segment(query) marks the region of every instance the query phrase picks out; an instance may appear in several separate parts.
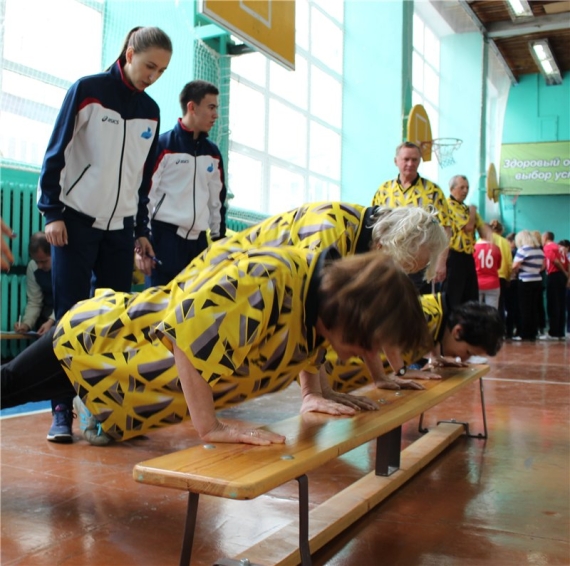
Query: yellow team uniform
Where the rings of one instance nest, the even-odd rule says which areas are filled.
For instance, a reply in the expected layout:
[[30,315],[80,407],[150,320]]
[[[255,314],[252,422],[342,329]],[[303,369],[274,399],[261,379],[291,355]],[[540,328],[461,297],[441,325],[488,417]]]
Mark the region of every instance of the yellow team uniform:
[[268,246],[272,247],[291,246],[301,249],[323,250],[333,246],[342,257],[370,251],[372,224],[371,220],[376,208],[339,202],[320,202],[309,204],[269,218],[261,222],[214,243],[191,263],[189,267],[181,272],[178,278],[186,278],[185,271],[194,269],[198,266],[224,260],[225,256],[239,250],[245,250],[254,247]]
[[374,196],[372,202],[372,206],[386,206],[392,208],[408,206],[417,206],[426,209],[431,206],[435,209],[440,224],[444,227],[451,227],[451,220],[447,202],[444,194],[440,187],[434,183],[418,175],[418,176],[412,185],[405,190],[400,183],[399,177],[395,179],[387,181],[380,186]]
[[62,318],[54,335],[54,351],[77,393],[108,435],[117,440],[125,440],[145,433],[151,429],[177,423],[188,417],[188,410],[180,385],[171,349],[173,343],[183,350],[192,364],[212,388],[216,409],[227,407],[251,398],[286,388],[304,368],[314,373],[323,360],[327,343],[317,336],[315,328],[317,307],[316,283],[325,255],[289,247],[253,249],[228,256],[223,261],[188,269],[186,278],[177,278],[168,285],[133,294],[102,290],[93,298],[79,303]]
[[446,265],[447,273],[442,289],[446,292],[450,306],[456,306],[465,302],[479,300],[479,292],[475,262],[473,254],[475,245],[475,229],[480,230],[484,223],[477,212],[474,231],[466,232],[463,228],[468,224],[470,216],[469,207],[450,196],[448,202],[452,223],[452,231],[449,252]]
[[[452,195],[448,200],[448,204],[451,215],[452,223],[452,234],[450,242],[450,248],[460,253],[473,254],[476,239],[474,230],[471,232],[466,232],[462,229],[468,224],[470,215],[469,210],[469,206],[456,200]],[[480,215],[476,212],[476,223],[475,228],[478,230],[483,227],[484,223]]]
[[503,237],[498,234],[493,233],[493,243],[499,247],[501,254],[502,261],[501,262],[501,266],[498,271],[499,278],[509,281],[510,279],[512,268],[512,253],[510,245],[508,241]]

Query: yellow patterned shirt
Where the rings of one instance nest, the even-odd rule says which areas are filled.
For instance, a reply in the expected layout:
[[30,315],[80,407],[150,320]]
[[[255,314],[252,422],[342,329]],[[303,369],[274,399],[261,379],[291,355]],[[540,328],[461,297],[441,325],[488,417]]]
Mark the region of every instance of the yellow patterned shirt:
[[512,256],[512,251],[509,242],[503,237],[498,234],[493,233],[493,243],[497,245],[501,252],[501,266],[498,271],[499,277],[508,281],[511,275],[513,259]]
[[[451,214],[452,222],[452,233],[450,243],[450,249],[459,252],[473,255],[476,238],[474,229],[472,232],[465,232],[463,229],[469,221],[469,206],[456,200],[452,195],[448,200],[449,209]],[[478,230],[485,224],[478,213],[476,213],[476,224],[475,228]]]
[[183,350],[192,364],[212,388],[216,409],[227,407],[251,398],[285,388],[296,378],[302,369],[314,369],[322,362],[327,344],[316,336],[317,301],[316,290],[323,254],[285,247],[254,249],[229,256],[222,261],[197,269],[186,279],[175,279],[167,286],[150,288],[140,293],[130,294],[101,289],[94,298],[79,303],[62,318],[54,337],[54,351],[77,393],[102,425],[104,431],[118,441],[147,433],[151,429],[177,423],[188,417],[188,409],[180,385],[171,349],[174,342]]
[[417,206],[426,209],[431,205],[437,212],[437,216],[442,227],[451,227],[451,220],[447,202],[444,194],[440,187],[434,183],[418,175],[418,176],[412,185],[406,189],[401,186],[399,177],[384,183],[379,187],[372,200],[372,205],[387,206],[392,208],[408,206]]
[[266,219],[260,223],[215,242],[189,265],[178,277],[185,279],[187,276],[186,272],[213,261],[221,261],[228,254],[254,247],[267,246],[275,247],[292,246],[300,249],[321,250],[334,247],[342,257],[369,251],[372,234],[372,216],[376,208],[339,202],[319,202],[309,204]]
[[[332,389],[338,392],[347,393],[365,385],[372,383],[372,377],[362,359],[357,357],[352,358],[346,362],[340,362],[334,350],[330,349],[326,353],[325,367]],[[446,310],[442,294],[435,295],[421,295],[420,299],[429,330],[435,342],[441,341],[444,330],[444,322],[446,318]],[[416,361],[426,354],[426,352],[407,352],[401,356],[407,366]],[[390,366],[382,353],[381,358],[385,369],[390,370]]]

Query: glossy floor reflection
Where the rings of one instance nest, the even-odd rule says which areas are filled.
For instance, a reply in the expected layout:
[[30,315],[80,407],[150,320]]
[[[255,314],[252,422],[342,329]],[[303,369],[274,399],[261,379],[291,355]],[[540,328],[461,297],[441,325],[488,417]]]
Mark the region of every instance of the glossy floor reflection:
[[[491,373],[484,379],[489,437],[486,441],[462,437],[418,475],[313,557],[314,566],[514,565],[570,565],[569,421],[570,395],[569,343],[507,343],[497,358],[491,360]],[[143,438],[106,448],[91,447],[77,436],[73,445],[55,445],[44,440],[52,417],[45,413],[1,419],[1,564],[31,566],[178,565],[187,498],[184,493],[135,483],[131,476],[134,463],[199,442],[189,423],[158,432]],[[297,482],[292,482],[253,501],[232,501],[201,497],[192,563],[197,566],[211,564],[221,557],[234,556],[297,517]],[[366,444],[309,476],[311,506],[318,504],[373,468],[373,446]],[[262,398],[225,412],[223,416],[264,424],[297,414],[300,393],[295,385],[284,393]],[[482,430],[478,385],[474,385],[426,414],[425,424],[432,427],[437,420],[453,418],[470,423],[473,433]],[[404,428],[404,444],[419,438],[417,418]]]

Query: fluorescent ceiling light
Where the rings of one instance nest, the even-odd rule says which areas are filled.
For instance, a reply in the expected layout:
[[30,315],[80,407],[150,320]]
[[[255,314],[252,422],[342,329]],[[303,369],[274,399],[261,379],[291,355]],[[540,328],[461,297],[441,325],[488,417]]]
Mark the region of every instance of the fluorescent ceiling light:
[[536,54],[540,61],[545,61],[548,57],[548,55],[543,45],[539,43],[534,43],[533,48]]
[[530,50],[532,55],[540,70],[545,77],[547,85],[553,85],[562,84],[562,77],[560,71],[553,54],[549,46],[548,40],[544,39],[529,42]]
[[554,73],[554,69],[553,69],[552,65],[548,59],[543,61],[542,62],[542,67],[543,67],[545,72],[550,75]]
[[508,5],[511,9],[513,14],[517,17],[528,17],[533,16],[533,13],[529,3],[527,0],[506,0]]

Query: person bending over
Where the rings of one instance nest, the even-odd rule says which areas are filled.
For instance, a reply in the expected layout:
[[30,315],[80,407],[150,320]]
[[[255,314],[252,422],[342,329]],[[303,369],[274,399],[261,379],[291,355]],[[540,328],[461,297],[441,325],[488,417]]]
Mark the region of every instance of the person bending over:
[[[363,359],[354,358],[346,362],[340,362],[334,352],[328,352],[324,370],[329,377],[330,386],[334,391],[347,392],[371,383],[382,389],[423,388],[409,379],[441,378],[432,371],[444,366],[466,366],[464,362],[472,356],[495,356],[502,346],[505,336],[504,324],[497,309],[485,304],[472,301],[453,307],[449,306],[445,293],[434,295],[422,295],[420,299],[422,307],[435,346],[431,351],[425,350],[408,351],[400,357],[398,368],[405,368],[399,375],[405,375],[405,380],[395,374],[388,375],[379,382],[369,368],[371,362],[364,363]],[[407,365],[426,355],[431,356],[423,371],[419,370],[407,370]],[[387,365],[387,358],[382,355],[382,362]]]
[[86,407],[78,405],[85,437],[93,444],[103,444],[111,439],[124,440],[182,421],[190,415],[195,428],[203,441],[266,444],[284,442],[284,437],[264,430],[253,431],[243,424],[227,424],[218,420],[214,411],[285,387],[299,377],[303,396],[301,411],[316,411],[336,415],[351,415],[358,411],[378,408],[370,400],[351,395],[322,395],[324,356],[329,343],[342,359],[376,353],[385,345],[415,351],[431,348],[428,329],[413,283],[395,262],[385,254],[374,252],[333,260],[334,250],[318,253],[289,247],[240,250],[215,264],[197,267],[185,281],[175,280],[168,286],[150,288],[136,295],[101,289],[94,298],[79,303],[62,318],[55,329],[2,368],[2,408],[48,398],[56,391],[62,394],[76,393]]
[[[343,257],[375,250],[380,250],[395,259],[407,273],[422,272],[429,282],[435,275],[438,259],[448,246],[448,239],[444,230],[437,221],[437,212],[430,206],[428,210],[415,206],[394,208],[375,206],[369,207],[334,201],[306,204],[290,211],[278,214],[259,223],[213,244],[176,277],[177,281],[185,281],[200,266],[218,262],[236,251],[263,246],[283,246],[290,245],[302,249],[321,250],[333,247]],[[379,360],[372,358],[366,361],[378,384],[385,378],[383,367]],[[423,388],[420,384],[396,377],[388,382],[389,388],[395,382],[405,387]],[[398,349],[393,349],[388,354],[393,369],[400,369],[400,359]],[[427,380],[428,374],[422,374]]]
[[442,251],[446,250],[449,242],[446,234],[437,221],[437,214],[433,208],[425,209],[419,207],[391,208],[380,206],[367,207],[343,202],[328,201],[307,204],[284,213],[278,214],[214,243],[187,268],[191,271],[199,262],[208,263],[221,260],[225,254],[254,247],[269,246],[292,246],[303,249],[320,250],[333,247],[344,257],[377,249],[385,252],[397,261],[407,273],[415,273],[427,267],[425,277],[429,282],[434,277],[438,258]]

